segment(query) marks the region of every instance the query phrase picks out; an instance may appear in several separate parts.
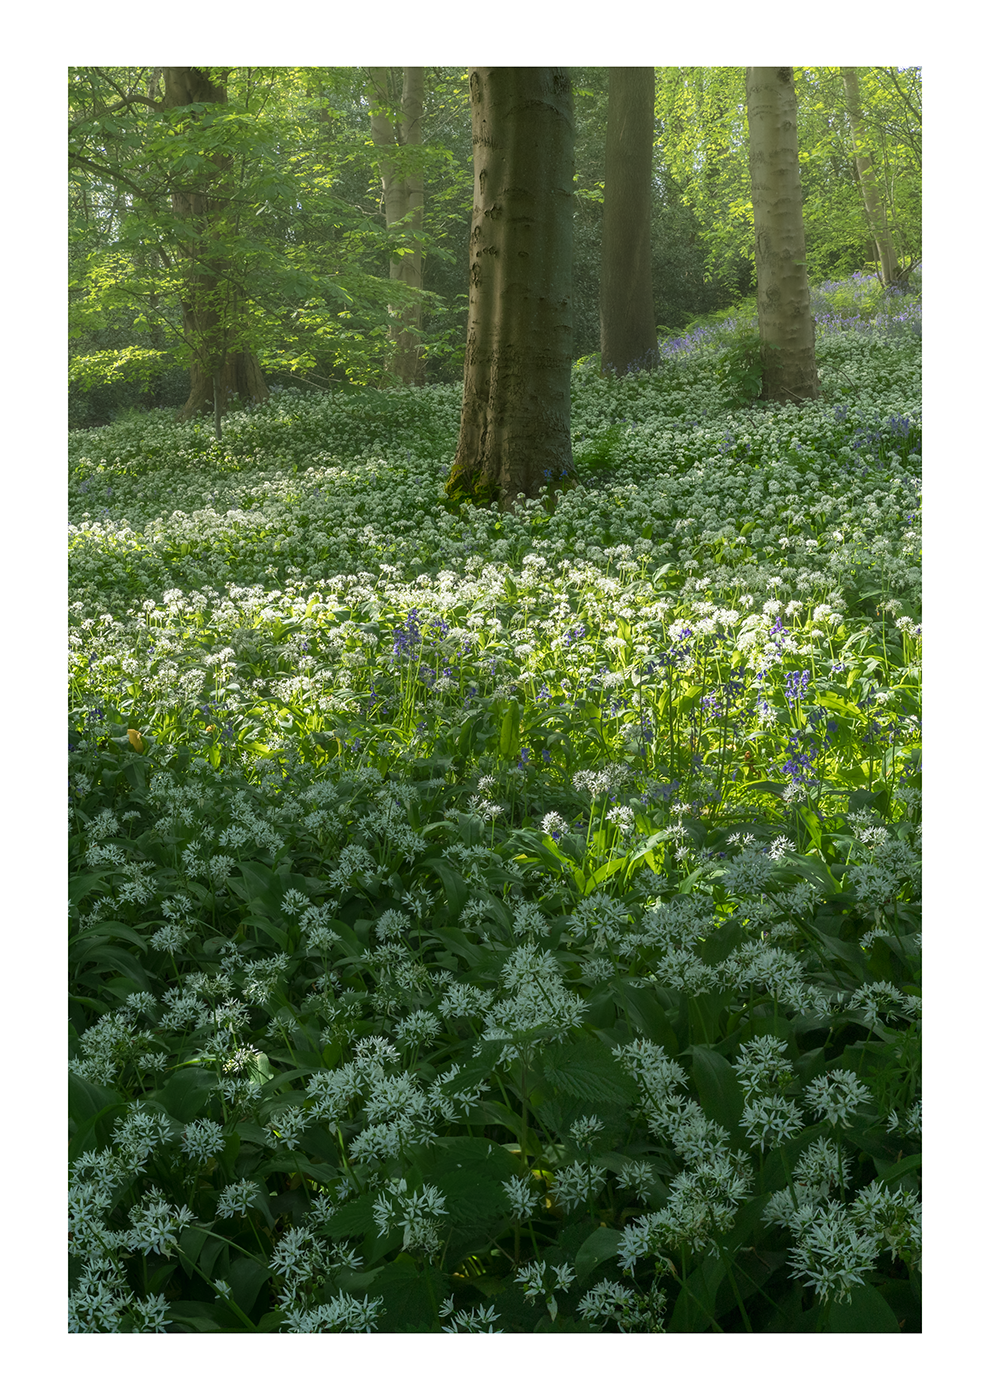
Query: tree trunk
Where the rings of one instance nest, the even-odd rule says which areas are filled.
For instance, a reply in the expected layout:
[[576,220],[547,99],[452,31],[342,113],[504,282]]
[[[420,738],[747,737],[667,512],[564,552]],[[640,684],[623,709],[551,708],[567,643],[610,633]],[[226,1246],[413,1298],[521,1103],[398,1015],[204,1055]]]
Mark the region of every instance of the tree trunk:
[[749,151],[755,238],[758,319],[764,372],[762,398],[779,402],[817,398],[819,390],[815,358],[814,321],[811,312],[802,211],[793,68],[750,67],[746,69],[746,93],[749,124]]
[[570,429],[570,375],[573,339],[572,274],[573,103],[567,69],[530,67],[470,69],[474,163],[474,202],[470,240],[469,307],[460,434],[448,491],[460,489],[477,499],[499,499],[507,509],[573,469]]
[[655,76],[653,68],[611,67],[609,71],[608,108],[605,153],[605,194],[602,229],[600,295],[601,373],[620,375],[655,365],[658,350],[652,285],[651,254],[652,170],[654,126]]
[[[225,195],[204,187],[174,185],[171,204],[176,215],[195,230],[195,236],[181,248],[186,264],[185,288],[182,303],[184,337],[192,353],[189,397],[176,419],[183,422],[210,408],[219,416],[225,411],[228,398],[233,393],[260,403],[269,397],[258,358],[249,350],[236,345],[239,296],[224,261],[211,247],[211,223],[225,210]],[[225,103],[227,90],[198,68],[163,68],[166,109],[183,108],[194,103]],[[230,158],[214,157],[211,161],[219,176],[229,171]]]
[[[403,71],[402,95],[395,122],[390,114],[394,104],[390,95],[388,69],[370,68],[371,124],[373,141],[378,148],[387,227],[401,223],[408,232],[411,247],[390,260],[390,278],[421,294],[423,285],[423,256],[420,241],[423,220],[424,186],[422,170],[408,161],[399,161],[384,154],[389,148],[421,146],[421,128],[424,99],[424,68],[407,66]],[[389,331],[394,346],[388,369],[406,384],[423,383],[424,365],[421,343],[422,300],[412,300],[388,309],[395,320]]]
[[890,286],[897,282],[900,275],[898,261],[890,242],[885,212],[878,192],[871,154],[866,147],[857,71],[854,67],[842,67],[840,71],[844,86],[847,115],[849,119],[855,155],[855,164],[865,209],[867,224],[875,246],[882,285]]

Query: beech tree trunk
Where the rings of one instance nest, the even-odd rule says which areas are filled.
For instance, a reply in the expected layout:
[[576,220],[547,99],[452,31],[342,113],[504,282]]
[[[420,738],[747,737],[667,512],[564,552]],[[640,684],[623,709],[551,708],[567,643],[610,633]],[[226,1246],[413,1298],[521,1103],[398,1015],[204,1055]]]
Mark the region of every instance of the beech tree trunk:
[[570,374],[573,342],[572,255],[574,122],[570,80],[566,68],[472,68],[470,74],[474,160],[474,202],[470,240],[469,307],[460,434],[448,491],[459,488],[477,498],[499,499],[507,509],[573,469],[570,429]]
[[764,372],[762,398],[780,402],[817,398],[819,390],[815,358],[814,320],[811,311],[803,224],[793,68],[747,67],[746,89],[749,124],[749,153],[755,235],[758,319]]
[[[409,247],[390,260],[390,278],[421,294],[423,285],[423,255],[420,240],[423,220],[424,190],[422,167],[409,159],[401,160],[385,154],[390,149],[417,147],[422,143],[421,129],[424,100],[424,68],[407,66],[403,71],[402,99],[395,105],[390,91],[389,72],[384,68],[370,68],[371,124],[373,141],[378,149],[387,226],[401,224],[409,234]],[[421,344],[422,300],[412,300],[388,309],[396,321],[389,330],[394,346],[388,369],[408,384],[423,383],[424,363]],[[394,121],[391,113],[397,104],[398,108]]]
[[[184,337],[192,352],[189,396],[176,421],[185,421],[211,407],[220,437],[219,422],[232,393],[260,403],[269,397],[258,358],[238,343],[239,296],[223,257],[212,248],[211,225],[227,206],[223,194],[206,186],[176,184],[172,191],[173,211],[195,231],[195,236],[181,248],[186,267],[182,304]],[[165,108],[182,108],[194,103],[225,103],[227,90],[199,68],[164,67]],[[230,158],[216,157],[211,161],[219,176],[229,171]]]
[[605,193],[602,230],[600,293],[601,373],[621,375],[655,365],[658,349],[651,273],[651,227],[655,81],[654,68],[610,67],[605,154]]
[[845,92],[846,110],[852,134],[856,168],[870,234],[875,246],[881,281],[885,287],[897,282],[901,273],[896,255],[890,242],[886,216],[877,186],[871,154],[866,146],[862,109],[860,105],[858,75],[855,67],[844,67],[840,69]]

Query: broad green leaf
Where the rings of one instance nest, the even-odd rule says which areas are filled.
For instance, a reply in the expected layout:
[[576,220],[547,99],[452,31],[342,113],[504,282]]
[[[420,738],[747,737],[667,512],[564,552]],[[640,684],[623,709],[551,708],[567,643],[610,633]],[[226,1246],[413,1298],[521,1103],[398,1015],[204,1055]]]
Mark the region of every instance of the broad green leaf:
[[[732,1067],[723,1056],[705,1046],[691,1046],[692,1064],[692,1074],[702,1108],[706,1115],[729,1130],[733,1139],[741,1138],[739,1126],[745,1105],[741,1088]],[[743,1145],[741,1140],[737,1145]]]
[[900,1333],[898,1321],[889,1304],[874,1286],[866,1283],[852,1286],[847,1302],[833,1301],[829,1307],[822,1331],[829,1333]]
[[216,1072],[200,1066],[190,1066],[173,1071],[163,1088],[146,1096],[162,1106],[170,1116],[185,1125],[201,1116],[207,1102],[216,1090]]
[[592,1231],[578,1250],[575,1259],[575,1267],[578,1278],[582,1278],[605,1260],[616,1256],[623,1232],[605,1227],[601,1227]]

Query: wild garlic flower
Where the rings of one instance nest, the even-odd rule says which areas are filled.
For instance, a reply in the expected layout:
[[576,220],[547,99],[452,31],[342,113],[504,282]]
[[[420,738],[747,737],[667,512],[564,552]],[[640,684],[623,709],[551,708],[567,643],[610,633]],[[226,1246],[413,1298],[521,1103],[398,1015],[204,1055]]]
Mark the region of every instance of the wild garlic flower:
[[778,1095],[752,1096],[746,1105],[740,1123],[746,1133],[747,1140],[762,1151],[771,1150],[797,1134],[803,1126],[803,1118],[799,1105]]
[[268,1120],[267,1130],[274,1140],[277,1146],[287,1151],[293,1151],[298,1147],[301,1136],[305,1129],[310,1116],[305,1109],[297,1105],[290,1105],[273,1114]]
[[84,1264],[81,1275],[69,1297],[68,1312],[68,1332],[73,1333],[119,1333],[134,1296],[127,1285],[122,1266],[114,1259],[89,1260]]
[[820,1138],[804,1149],[793,1169],[793,1180],[814,1190],[822,1197],[849,1184],[851,1168],[848,1154],[827,1138]]
[[491,1334],[500,1333],[504,1330],[493,1326],[499,1319],[499,1315],[495,1310],[493,1305],[480,1305],[472,1309],[459,1311],[452,1316],[450,1322],[441,1329],[444,1333],[484,1333]]
[[598,1195],[605,1183],[606,1173],[604,1168],[590,1163],[576,1162],[556,1170],[554,1183],[551,1189],[556,1202],[565,1210],[590,1201]]
[[392,1031],[398,1044],[430,1046],[436,1039],[442,1029],[440,1020],[430,1011],[419,1009],[409,1014],[397,1023]]
[[622,1284],[605,1279],[588,1290],[578,1304],[577,1313],[587,1322],[604,1327],[609,1321],[617,1323],[619,1332],[663,1331],[660,1315],[664,1301],[663,1292],[654,1288],[645,1297]]
[[198,1119],[185,1126],[182,1136],[182,1150],[185,1156],[196,1162],[203,1164],[213,1157],[219,1157],[224,1150],[225,1140],[222,1126],[208,1119]]
[[596,1116],[592,1115],[575,1119],[570,1128],[570,1135],[578,1148],[583,1150],[588,1148],[604,1126],[601,1119]]
[[303,1306],[289,1307],[286,1312],[283,1330],[290,1333],[368,1333],[377,1330],[377,1321],[385,1306],[384,1299],[377,1297],[360,1299],[341,1290],[334,1300],[309,1308]]
[[875,1180],[858,1192],[849,1209],[850,1216],[860,1229],[870,1231],[889,1249],[891,1259],[902,1258],[909,1264],[916,1263],[920,1266],[921,1252],[921,1203],[917,1193],[902,1186],[892,1190],[883,1182]]
[[172,1139],[173,1129],[169,1121],[162,1115],[139,1109],[119,1121],[113,1133],[114,1144],[128,1170],[133,1171],[144,1165],[147,1159],[157,1146]]
[[129,1213],[131,1227],[126,1233],[126,1248],[146,1254],[156,1252],[168,1257],[177,1246],[179,1233],[194,1221],[195,1217],[186,1205],[175,1207],[167,1201],[159,1187],[153,1185],[140,1203],[134,1206]]
[[895,1110],[890,1113],[887,1120],[888,1125],[892,1131],[900,1131],[906,1135],[920,1138],[922,1134],[922,1100],[920,1096],[906,1112],[900,1114]]
[[546,1291],[545,1278],[547,1264],[543,1261],[535,1261],[517,1268],[515,1275],[516,1281],[523,1287],[524,1297],[531,1301],[544,1295]]
[[548,811],[541,820],[540,827],[543,832],[557,842],[569,832],[569,824],[555,811]]
[[906,996],[889,981],[874,981],[854,990],[846,1003],[847,1009],[858,1009],[862,1011],[866,1020],[875,1028],[891,1018],[911,1018],[920,1012],[920,1003],[917,998]]
[[790,1083],[794,1076],[792,1063],[789,1057],[787,1043],[772,1036],[761,1036],[746,1042],[740,1049],[736,1057],[734,1071],[746,1097],[768,1094]]
[[624,1189],[628,1190],[642,1200],[646,1200],[656,1186],[656,1179],[652,1168],[647,1161],[640,1160],[627,1163],[620,1168],[616,1173],[617,1180]]
[[447,1214],[445,1197],[433,1185],[426,1185],[419,1191],[408,1189],[405,1179],[391,1181],[388,1192],[380,1193],[373,1206],[373,1214],[379,1235],[384,1236],[397,1226],[403,1229],[402,1250],[422,1250],[428,1254],[436,1253],[440,1245],[439,1233],[441,1217]]
[[514,1220],[521,1222],[531,1219],[540,1203],[541,1198],[529,1179],[513,1176],[502,1183],[504,1193],[507,1198],[510,1212]]
[[581,899],[567,920],[567,927],[572,936],[581,940],[592,939],[595,950],[605,948],[630,921],[629,910],[621,901],[601,891],[595,891],[590,895]]
[[688,1083],[687,1072],[661,1048],[645,1038],[639,1038],[625,1045],[613,1048],[613,1055],[634,1080],[647,1101],[658,1105]]
[[239,1215],[245,1217],[248,1211],[256,1202],[261,1190],[257,1183],[249,1179],[243,1178],[238,1181],[230,1184],[222,1190],[217,1200],[216,1213],[218,1219],[227,1219]]
[[878,1250],[876,1235],[870,1230],[861,1232],[851,1213],[839,1202],[830,1201],[801,1207],[791,1218],[790,1227],[798,1241],[789,1252],[792,1276],[810,1283],[822,1303],[833,1299],[840,1303],[847,1300],[853,1287],[864,1282],[867,1273],[874,1267]]
[[869,1100],[871,1096],[868,1088],[852,1070],[835,1069],[815,1078],[805,1090],[804,1099],[818,1118],[826,1118],[830,1124],[848,1127],[850,1114]]

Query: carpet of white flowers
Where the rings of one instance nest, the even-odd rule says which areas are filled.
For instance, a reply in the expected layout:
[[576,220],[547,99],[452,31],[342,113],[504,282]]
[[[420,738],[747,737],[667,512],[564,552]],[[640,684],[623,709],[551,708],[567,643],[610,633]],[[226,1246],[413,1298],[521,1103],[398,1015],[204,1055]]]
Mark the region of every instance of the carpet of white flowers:
[[920,302],[865,303],[859,282],[816,292],[822,398],[806,405],[731,407],[723,328],[669,344],[658,371],[610,381],[579,365],[572,384],[576,478],[514,515],[447,501],[444,490],[458,430],[459,387],[274,394],[265,406],[228,415],[219,444],[206,424],[177,426],[161,411],[70,436],[70,1329],[195,1332],[920,1331]]

